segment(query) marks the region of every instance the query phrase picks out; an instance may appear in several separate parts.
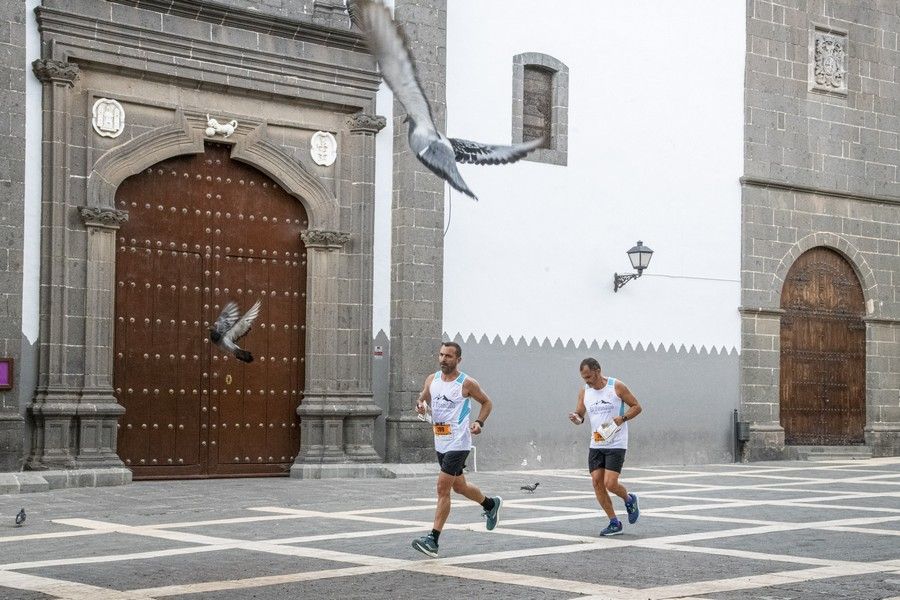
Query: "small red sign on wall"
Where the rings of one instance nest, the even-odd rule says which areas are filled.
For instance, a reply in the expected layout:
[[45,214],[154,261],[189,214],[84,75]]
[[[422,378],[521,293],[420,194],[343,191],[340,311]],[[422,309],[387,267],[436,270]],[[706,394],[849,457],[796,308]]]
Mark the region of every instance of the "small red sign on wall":
[[13,388],[13,358],[0,358],[0,390],[8,390]]

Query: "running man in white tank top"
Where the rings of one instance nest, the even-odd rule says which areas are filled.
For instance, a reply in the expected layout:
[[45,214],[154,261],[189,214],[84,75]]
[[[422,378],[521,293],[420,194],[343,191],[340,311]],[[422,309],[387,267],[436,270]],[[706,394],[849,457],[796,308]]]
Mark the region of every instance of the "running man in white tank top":
[[623,464],[628,443],[628,423],[643,411],[640,404],[624,383],[611,377],[603,377],[599,362],[593,358],[586,358],[580,364],[580,374],[586,385],[580,390],[575,412],[569,414],[569,419],[576,425],[583,423],[587,414],[591,427],[588,463],[595,493],[598,501],[610,520],[609,525],[600,532],[601,537],[622,534],[623,526],[617,517],[609,493],[610,491],[624,500],[630,524],[634,524],[639,517],[638,496],[629,493],[618,481]]
[[[500,497],[487,497],[475,486],[467,483],[463,471],[466,459],[472,446],[472,435],[480,434],[492,409],[492,402],[480,387],[477,381],[457,369],[461,358],[461,347],[456,342],[444,342],[440,348],[439,359],[440,371],[428,376],[415,408],[420,415],[430,414],[429,420],[433,429],[437,459],[441,469],[437,481],[437,501],[432,533],[412,541],[412,547],[431,557],[438,557],[438,539],[449,515],[451,506],[450,489],[483,506],[487,530],[493,530],[497,524],[502,501]],[[480,405],[478,417],[472,421],[472,399]]]

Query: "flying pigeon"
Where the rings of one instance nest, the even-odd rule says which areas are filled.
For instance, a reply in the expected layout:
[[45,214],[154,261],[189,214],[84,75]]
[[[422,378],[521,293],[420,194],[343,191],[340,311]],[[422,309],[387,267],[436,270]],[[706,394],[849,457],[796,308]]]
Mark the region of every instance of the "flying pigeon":
[[477,200],[459,173],[455,162],[478,164],[503,164],[517,161],[542,144],[543,138],[509,146],[483,144],[478,142],[447,137],[436,128],[430,106],[419,81],[410,51],[401,31],[392,19],[389,9],[379,0],[352,0],[348,3],[351,19],[363,32],[368,48],[375,59],[386,83],[407,112],[409,147],[427,168],[446,181],[455,189]]
[[22,508],[16,516],[15,519],[15,523],[17,526],[21,526],[25,522],[26,518],[26,514],[24,508]]
[[519,488],[530,493],[533,493],[540,484],[541,483],[537,482],[532,485],[524,485]]
[[262,301],[258,301],[241,317],[237,304],[232,301],[226,304],[213,326],[209,331],[210,340],[222,349],[228,352],[232,352],[237,359],[247,363],[253,362],[253,357],[250,352],[242,349],[236,343],[249,332],[252,324],[259,312]]

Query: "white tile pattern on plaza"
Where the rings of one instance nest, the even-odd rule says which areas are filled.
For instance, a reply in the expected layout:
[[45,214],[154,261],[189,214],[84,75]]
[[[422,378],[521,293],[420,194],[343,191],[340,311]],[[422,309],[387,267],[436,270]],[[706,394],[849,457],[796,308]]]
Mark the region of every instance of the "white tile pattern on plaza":
[[[479,507],[458,496],[441,540],[439,559],[428,559],[414,551],[408,543],[431,528],[433,479],[300,481],[280,479],[143,482],[116,489],[62,490],[48,493],[0,497],[0,514],[13,518],[21,503],[30,512],[26,527],[0,526],[0,597],[131,600],[161,598],[419,598],[425,588],[428,596],[518,598],[668,599],[673,598],[764,598],[781,600],[823,597],[900,599],[900,457],[860,461],[626,468],[621,481],[641,496],[641,519],[616,539],[596,536],[603,523],[585,471],[569,470],[472,473],[468,479],[488,493],[505,496],[500,527],[486,533]],[[539,492],[527,494],[518,487],[540,480]],[[614,503],[624,520],[621,500]]]

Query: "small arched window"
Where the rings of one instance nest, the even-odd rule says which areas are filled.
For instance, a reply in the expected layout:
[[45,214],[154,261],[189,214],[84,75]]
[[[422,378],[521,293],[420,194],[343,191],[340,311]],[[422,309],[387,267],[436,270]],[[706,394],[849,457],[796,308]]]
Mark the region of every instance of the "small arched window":
[[524,159],[560,165],[567,165],[568,117],[568,68],[560,61],[548,55],[537,53],[522,53],[513,58],[513,107],[512,140],[514,144],[544,137],[544,144]]

